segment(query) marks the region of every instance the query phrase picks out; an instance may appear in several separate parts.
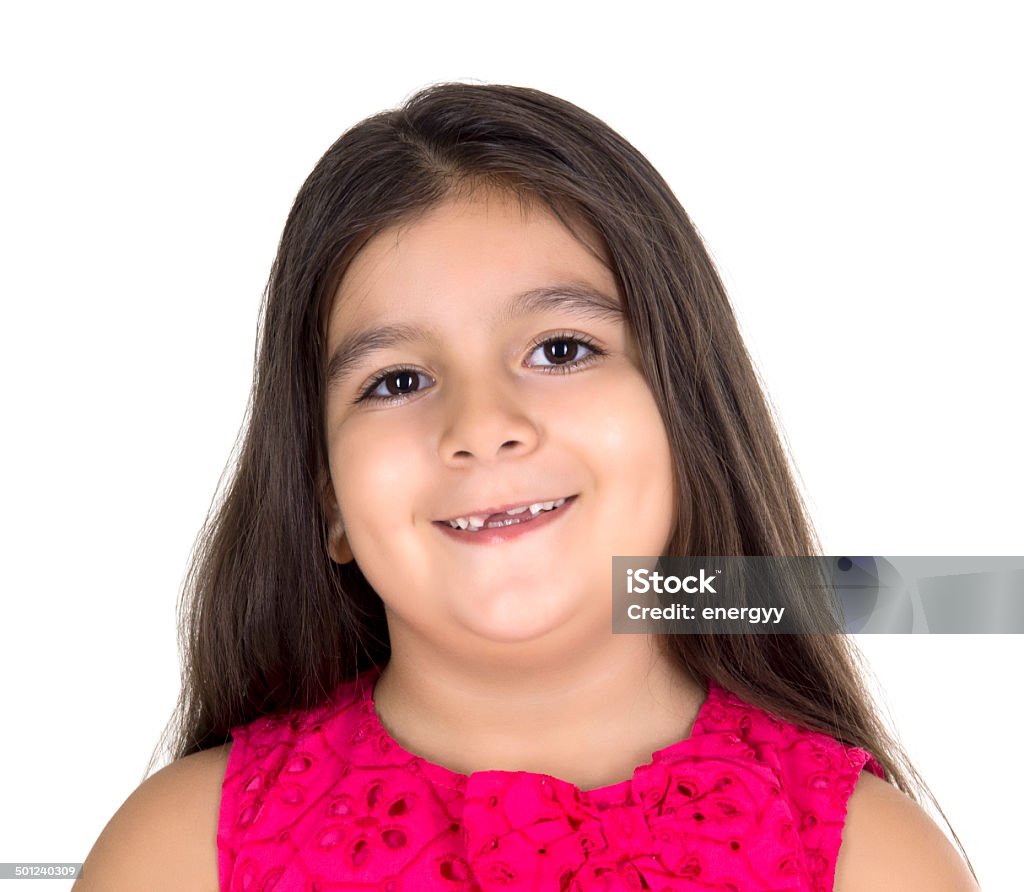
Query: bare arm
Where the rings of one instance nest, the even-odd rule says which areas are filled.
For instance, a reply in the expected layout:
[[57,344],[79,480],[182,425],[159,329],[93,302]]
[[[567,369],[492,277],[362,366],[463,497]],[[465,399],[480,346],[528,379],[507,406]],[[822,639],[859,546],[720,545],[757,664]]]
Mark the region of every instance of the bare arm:
[[84,863],[80,879],[74,884],[72,892],[136,892],[140,889],[162,892],[186,890],[197,892],[219,892],[216,839],[221,789],[230,743],[177,760],[149,777],[131,794],[106,825]]
[[897,889],[903,892],[977,892],[978,888],[966,864],[952,844],[926,812],[902,792],[866,770],[861,776],[849,801],[847,818],[837,862],[834,892],[870,892],[881,889]]

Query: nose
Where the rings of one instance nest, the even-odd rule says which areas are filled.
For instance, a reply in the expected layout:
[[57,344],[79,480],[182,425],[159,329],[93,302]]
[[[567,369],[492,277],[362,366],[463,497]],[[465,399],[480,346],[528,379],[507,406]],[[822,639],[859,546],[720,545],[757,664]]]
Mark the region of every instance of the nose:
[[496,383],[495,377],[478,371],[473,380],[465,380],[450,388],[444,428],[439,443],[439,449],[442,460],[453,465],[462,465],[474,459],[485,464],[531,453],[536,447],[541,437],[535,422],[531,419],[526,400],[521,393],[516,393],[515,382]]

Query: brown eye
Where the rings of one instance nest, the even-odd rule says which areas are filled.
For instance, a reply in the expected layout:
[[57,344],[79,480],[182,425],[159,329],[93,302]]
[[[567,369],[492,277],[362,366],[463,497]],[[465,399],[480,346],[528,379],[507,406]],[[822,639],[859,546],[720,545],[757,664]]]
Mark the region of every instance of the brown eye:
[[407,370],[403,370],[396,373],[390,373],[384,377],[383,383],[385,384],[389,393],[393,395],[404,395],[413,390],[414,382],[418,377],[418,373]]
[[[543,358],[547,364],[541,364],[536,367],[549,371],[568,371],[578,367],[604,354],[602,350],[582,337],[568,334],[562,334],[544,339],[538,343],[533,350],[531,355],[543,351]],[[584,357],[578,358],[580,346],[589,352]]]
[[[401,368],[384,372],[377,376],[355,402],[386,402],[399,399],[419,391],[416,385],[417,380],[426,376],[413,369]],[[379,392],[383,386],[385,393]]]
[[545,357],[550,359],[555,362],[572,361],[577,355],[579,342],[572,339],[560,339],[545,342]]

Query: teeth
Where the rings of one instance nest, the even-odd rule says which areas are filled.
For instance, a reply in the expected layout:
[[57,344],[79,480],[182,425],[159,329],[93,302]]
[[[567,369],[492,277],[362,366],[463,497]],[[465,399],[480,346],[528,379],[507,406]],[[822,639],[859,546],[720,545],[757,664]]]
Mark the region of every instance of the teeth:
[[[556,500],[536,503],[507,511],[508,515],[518,515],[524,513],[528,508],[532,518],[541,512],[551,510],[564,504],[565,498]],[[486,521],[486,516],[470,516],[456,518],[448,521],[449,525],[454,529],[477,531],[483,529]],[[487,524],[487,528],[496,528],[520,523],[522,521],[506,519]]]

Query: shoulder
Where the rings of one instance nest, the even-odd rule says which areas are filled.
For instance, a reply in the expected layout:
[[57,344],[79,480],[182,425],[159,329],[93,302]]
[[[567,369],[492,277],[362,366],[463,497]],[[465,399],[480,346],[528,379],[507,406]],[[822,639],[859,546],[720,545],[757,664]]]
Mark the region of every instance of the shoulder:
[[72,892],[116,892],[143,888],[159,892],[188,888],[200,892],[217,892],[219,886],[217,840],[220,794],[231,744],[227,743],[174,761],[145,780],[125,801],[106,825],[83,864],[81,877],[74,885]]
[[850,798],[835,875],[835,892],[863,892],[885,888],[899,889],[909,892],[970,892],[979,888],[956,849],[922,807],[892,785],[865,770],[860,777]]
[[797,830],[806,850],[812,853],[822,882],[831,881],[834,866],[834,889],[838,892],[860,892],[892,888],[910,892],[970,892],[978,888],[956,849],[921,806],[880,777],[883,769],[865,750],[845,745],[828,735],[797,725],[750,705],[731,694],[718,692],[725,716],[714,724],[715,730],[730,728],[752,747],[758,761],[774,769],[796,820]]

